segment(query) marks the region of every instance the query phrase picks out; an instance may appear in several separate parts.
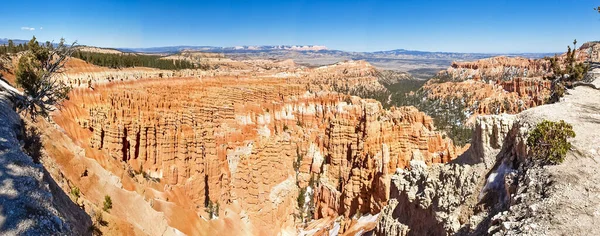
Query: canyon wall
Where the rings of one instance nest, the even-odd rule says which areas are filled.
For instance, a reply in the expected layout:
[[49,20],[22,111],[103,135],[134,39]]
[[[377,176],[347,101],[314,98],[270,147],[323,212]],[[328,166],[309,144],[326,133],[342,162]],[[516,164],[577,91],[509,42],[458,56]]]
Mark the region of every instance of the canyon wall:
[[480,80],[486,82],[490,81],[507,80],[523,77],[542,77],[550,73],[550,62],[542,59],[530,59],[518,57],[502,57],[493,57],[470,62],[453,62],[451,66],[446,70],[439,72],[437,77],[445,80],[456,81],[462,81],[471,79],[476,81]]
[[[440,71],[436,77],[425,84],[421,95],[430,100],[445,102],[457,102],[462,104],[464,111],[468,116],[468,123],[474,122],[475,117],[479,115],[508,113],[515,114],[529,108],[544,104],[550,96],[551,81],[543,78],[552,74],[549,61],[544,59],[529,59],[517,57],[494,57],[470,62],[455,62],[446,70]],[[587,55],[581,51],[579,59],[583,60]]]
[[471,116],[471,121],[478,115],[507,113],[512,114],[518,113],[526,109],[544,104],[550,95],[551,81],[532,78],[516,78],[508,80],[501,80],[487,83],[479,81],[470,80],[458,82],[445,82],[441,83],[431,82],[426,83],[423,87],[426,99],[445,101],[454,100],[463,103],[467,111]]
[[[499,168],[495,164],[503,158],[510,158],[510,149],[517,137],[510,136],[511,132],[515,135],[513,127],[516,120],[514,116],[502,115],[504,116],[481,116],[477,118],[471,148],[458,158],[446,165],[436,165],[429,167],[420,161],[411,161],[409,170],[400,170],[392,178],[392,187],[390,204],[383,209],[375,231],[376,235],[478,235],[487,233],[488,224],[487,217],[497,212],[487,212],[496,204],[499,198],[503,202],[506,195],[492,195],[500,193],[505,186],[501,183],[510,171],[500,172],[495,175],[488,175],[488,171]],[[487,175],[493,181],[488,186]],[[493,176],[498,176],[496,181]]]
[[[75,88],[61,110],[53,113],[53,122],[41,121],[35,124],[43,131],[45,154],[44,165],[66,193],[76,188],[82,193],[73,201],[88,212],[100,210],[104,196],[113,196],[114,208],[104,214],[110,226],[104,226],[109,234],[192,235],[256,235],[297,234],[301,228],[315,230],[316,234],[339,233],[353,234],[375,229],[374,233],[403,235],[487,233],[511,229],[499,223],[513,221],[521,215],[507,214],[491,218],[513,202],[512,194],[518,191],[525,195],[526,187],[516,184],[517,180],[529,184],[525,170],[517,165],[525,162],[524,131],[529,126],[516,122],[514,116],[489,116],[473,118],[475,134],[469,150],[465,151],[435,129],[431,118],[413,107],[383,109],[379,102],[347,95],[343,93],[385,92],[386,88],[377,79],[377,70],[366,62],[350,61],[317,68],[307,68],[288,61],[251,60],[237,61],[213,57],[214,69],[169,71],[146,68],[111,69],[99,67],[74,59],[67,66],[67,70],[60,78]],[[424,87],[429,99],[459,99],[475,114],[514,113],[543,104],[550,84],[538,78],[548,71],[544,62],[519,58],[493,58],[470,63],[456,63],[444,73],[451,81],[427,83]],[[358,230],[356,226],[365,216],[370,219],[369,226]],[[310,226],[315,222],[326,222],[322,228]]]
[[[140,67],[134,68],[113,69],[97,66],[73,57],[66,65],[65,73],[59,74],[59,79],[71,86],[81,88],[92,88],[96,85],[113,82],[136,81],[134,80],[153,78],[157,79],[164,78],[208,78],[218,76],[232,77],[245,79],[262,77],[267,78],[280,78],[292,83],[302,84],[310,91],[320,91],[324,90],[355,94],[366,93],[378,93],[386,91],[385,87],[379,83],[377,78],[378,72],[375,67],[364,61],[346,61],[327,66],[312,68],[297,65],[291,60],[276,61],[268,60],[246,60],[238,61],[225,58],[208,57],[210,58],[193,59],[193,61],[210,65],[211,70],[193,69],[186,69],[174,71]],[[179,56],[183,58],[189,57]]]
[[[476,115],[487,114],[499,114],[503,113],[516,114],[526,109],[546,103],[551,93],[551,81],[545,78],[553,75],[550,61],[545,59],[532,59],[517,57],[510,57],[500,56],[469,62],[453,62],[449,68],[439,72],[435,78],[431,80],[423,87],[425,95],[428,99],[441,100],[454,100],[458,99],[465,104],[467,112],[472,115],[469,122],[473,122]],[[578,50],[575,55],[576,62],[599,62],[598,53],[600,46],[594,42],[583,44]],[[556,55],[563,69],[567,54]]]

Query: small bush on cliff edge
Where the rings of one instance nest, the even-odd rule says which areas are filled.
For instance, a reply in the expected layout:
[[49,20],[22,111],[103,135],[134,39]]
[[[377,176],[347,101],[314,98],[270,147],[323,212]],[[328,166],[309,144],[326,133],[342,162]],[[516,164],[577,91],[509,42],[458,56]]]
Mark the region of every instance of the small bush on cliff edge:
[[80,198],[80,190],[79,188],[75,186],[76,187],[71,188],[71,194],[76,200]]
[[110,196],[107,195],[106,194],[105,199],[103,203],[103,210],[107,212],[109,212],[110,209],[112,209],[112,200]]
[[530,149],[530,152],[533,158],[540,160],[546,164],[558,164],[563,162],[567,152],[571,147],[571,143],[566,139],[575,137],[575,133],[573,130],[571,125],[563,121],[555,122],[546,120],[536,125],[535,129],[531,130],[527,140],[527,144]]

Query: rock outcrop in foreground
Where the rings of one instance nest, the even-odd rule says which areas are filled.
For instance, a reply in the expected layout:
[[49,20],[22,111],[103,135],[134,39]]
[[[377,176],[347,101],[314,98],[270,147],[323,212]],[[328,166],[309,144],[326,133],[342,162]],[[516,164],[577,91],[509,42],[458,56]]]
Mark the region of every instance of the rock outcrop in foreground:
[[38,137],[32,132],[25,131],[19,115],[13,110],[11,101],[6,93],[0,91],[0,230],[3,235],[78,235],[85,234],[91,221],[87,214],[72,203],[70,199],[57,187],[55,182],[46,172],[44,166],[35,162],[31,157],[24,153],[22,147],[26,146],[30,151],[34,151]]
[[[468,235],[564,235],[585,233],[592,235],[599,234],[594,222],[600,202],[596,196],[600,192],[599,181],[600,135],[593,130],[600,130],[600,99],[600,91],[586,87],[577,87],[559,103],[541,106],[525,111],[518,115],[484,116],[478,118],[475,123],[476,129],[471,147],[467,152],[448,164],[428,167],[419,161],[412,161],[410,170],[399,170],[392,178],[391,202],[383,209],[375,233],[382,235],[390,234],[397,235],[443,235],[447,234]],[[526,138],[528,130],[543,119],[556,121],[564,120],[572,125],[577,136],[572,140],[573,147],[563,164],[545,167],[534,164],[527,154]],[[596,79],[596,87],[600,84]]]

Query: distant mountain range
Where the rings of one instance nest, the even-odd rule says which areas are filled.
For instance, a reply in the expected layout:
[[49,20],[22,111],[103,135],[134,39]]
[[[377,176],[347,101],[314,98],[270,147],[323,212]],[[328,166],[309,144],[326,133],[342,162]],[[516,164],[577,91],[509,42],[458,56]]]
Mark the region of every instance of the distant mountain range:
[[[125,52],[150,53],[158,53],[162,54],[169,53],[177,53],[188,50],[195,51],[201,51],[222,53],[231,54],[251,54],[270,53],[290,51],[297,52],[303,52],[306,54],[321,54],[357,58],[366,57],[406,59],[414,59],[418,58],[425,59],[460,59],[471,60],[503,55],[508,56],[520,56],[530,58],[540,58],[546,56],[554,55],[556,53],[510,53],[506,54],[498,53],[466,53],[444,52],[434,52],[411,50],[399,49],[383,51],[367,52],[354,52],[338,50],[331,50],[324,46],[310,45],[305,46],[291,45],[278,45],[274,46],[241,46],[229,47],[207,46],[171,46],[159,47],[137,48],[115,48],[118,50]],[[29,40],[12,39],[15,44],[27,43]],[[7,44],[9,39],[7,38],[0,38],[0,44]]]
[[[27,43],[30,41],[28,40],[12,39],[13,42],[15,45]],[[7,38],[0,38],[0,45],[3,45],[8,44],[8,40],[12,40]]]
[[[227,47],[205,46],[175,46],[140,48],[117,48],[117,50],[130,53],[171,54],[179,53],[183,51],[198,51],[218,53],[222,53],[231,58],[238,59],[274,59],[279,60],[292,59],[297,63],[312,66],[326,65],[345,60],[364,60],[382,69],[405,71],[409,72],[418,77],[426,78],[435,75],[439,70],[447,68],[454,61],[469,61],[498,56],[508,56],[513,57],[517,56],[535,59],[553,55],[556,53],[510,53],[506,54],[494,53],[467,53],[445,52],[434,52],[400,49],[384,51],[368,52],[354,52],[328,49],[324,46],[308,45],[310,46],[284,45],[276,46],[245,46]],[[26,43],[27,40],[14,40],[15,44]],[[9,39],[0,39],[0,44],[6,44]]]
[[126,52],[151,53],[176,53],[187,50],[196,51],[204,51],[208,52],[250,54],[275,52],[276,51],[294,51],[305,52],[308,54],[318,52],[316,53],[329,54],[339,56],[350,56],[354,57],[367,56],[371,57],[376,56],[386,57],[413,58],[417,57],[431,59],[447,59],[451,58],[478,59],[502,55],[507,56],[520,56],[530,58],[539,58],[550,55],[554,55],[554,53],[467,53],[445,52],[433,52],[412,50],[398,49],[385,51],[365,52],[354,52],[338,50],[331,50],[323,46],[316,46],[312,45],[306,46],[296,46],[278,45],[276,46],[243,46],[229,47],[207,46],[172,46],[160,47],[138,48],[116,48],[119,50]]
[[218,52],[226,53],[233,52],[253,52],[268,51],[279,50],[302,51],[316,51],[327,50],[326,46],[311,45],[305,46],[291,45],[293,46],[283,45],[278,45],[276,46],[243,46],[227,47],[205,46],[171,46],[161,47],[139,48],[117,48],[120,50],[126,52],[151,53],[176,53],[188,50],[195,51]]

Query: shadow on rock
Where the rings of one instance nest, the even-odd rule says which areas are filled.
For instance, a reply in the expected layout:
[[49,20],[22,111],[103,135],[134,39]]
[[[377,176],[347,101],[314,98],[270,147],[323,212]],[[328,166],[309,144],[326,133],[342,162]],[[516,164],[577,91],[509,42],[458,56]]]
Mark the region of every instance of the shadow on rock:
[[39,158],[41,154],[41,140],[39,134],[35,128],[25,129],[22,124],[20,117],[13,110],[8,98],[0,92],[0,125],[0,147],[0,231],[2,235],[90,235],[87,229],[91,223],[90,217],[66,195],[49,174],[43,165],[39,164]]

